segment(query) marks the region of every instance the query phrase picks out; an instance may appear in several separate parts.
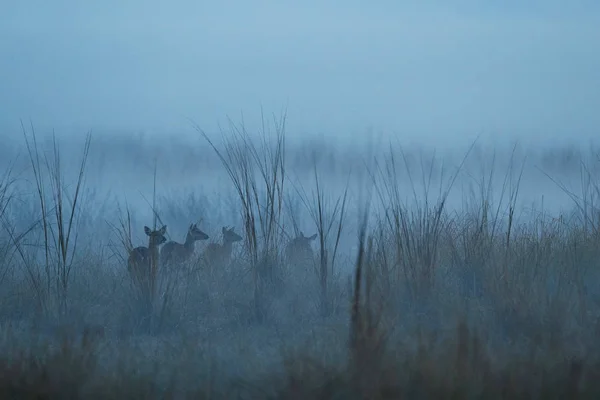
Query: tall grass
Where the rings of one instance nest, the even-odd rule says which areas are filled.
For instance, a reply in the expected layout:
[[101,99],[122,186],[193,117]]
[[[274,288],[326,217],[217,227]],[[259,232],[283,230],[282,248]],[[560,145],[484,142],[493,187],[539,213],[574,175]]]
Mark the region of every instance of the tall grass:
[[[20,240],[20,237],[15,237],[15,233],[14,229],[11,225],[9,220],[5,215],[8,208],[15,194],[15,190],[14,186],[16,178],[13,177],[13,165],[10,165],[0,178],[0,223],[2,226],[14,240],[17,244]],[[0,270],[0,284],[2,284],[10,269],[6,266],[10,263],[11,249],[11,240],[2,241],[0,241],[0,266],[3,266]]]
[[275,133],[269,131],[263,114],[263,125],[256,142],[242,124],[238,126],[229,119],[229,132],[220,131],[223,142],[223,150],[219,149],[202,129],[196,125],[196,129],[214,150],[230,178],[240,201],[246,248],[249,255],[254,284],[254,302],[255,318],[261,322],[264,317],[264,289],[265,279],[271,280],[278,261],[277,257],[280,238],[284,230],[282,216],[284,209],[284,192],[286,179],[285,168],[285,115],[278,121],[274,121]]
[[39,220],[43,233],[43,250],[44,254],[43,269],[42,275],[36,263],[26,256],[20,242],[13,240],[13,244],[17,247],[18,253],[21,257],[31,284],[38,301],[38,306],[43,313],[57,313],[61,317],[65,317],[68,311],[68,297],[70,278],[75,259],[77,248],[79,218],[82,211],[79,207],[82,189],[84,184],[84,175],[91,142],[91,134],[87,134],[83,150],[74,191],[70,193],[66,184],[61,162],[61,155],[55,136],[52,137],[52,152],[41,154],[33,126],[31,126],[30,136],[22,123],[22,129],[33,175],[39,208],[41,213]]
[[[313,190],[310,196],[300,182],[294,185],[295,192],[307,211],[317,230],[319,241],[318,271],[320,288],[320,308],[322,316],[327,316],[330,312],[328,290],[328,283],[334,273],[335,263],[346,216],[349,185],[348,181],[342,194],[332,199],[325,193],[318,170],[316,155],[313,155]],[[296,231],[294,237],[299,233],[296,221],[293,221]],[[328,252],[327,248],[332,248],[332,254]],[[333,238],[333,246],[329,246]]]

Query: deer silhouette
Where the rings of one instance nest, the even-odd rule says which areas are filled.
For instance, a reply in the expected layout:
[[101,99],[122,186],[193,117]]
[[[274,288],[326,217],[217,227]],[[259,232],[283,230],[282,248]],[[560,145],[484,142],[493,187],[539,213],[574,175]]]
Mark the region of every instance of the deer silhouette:
[[167,241],[165,236],[167,227],[165,224],[160,230],[153,231],[148,227],[144,225],[144,230],[149,239],[148,247],[142,246],[134,248],[130,253],[128,259],[128,268],[130,273],[135,277],[140,278],[150,271],[152,260],[159,261],[159,251],[158,247]]
[[198,228],[196,224],[191,224],[188,229],[185,241],[183,244],[173,241],[169,241],[162,246],[160,253],[161,264],[165,265],[168,264],[178,264],[186,262],[190,259],[194,252],[195,248],[195,242],[197,241],[209,239],[209,236]]
[[285,258],[288,263],[295,265],[302,265],[313,261],[314,255],[311,245],[311,242],[317,238],[317,233],[309,237],[304,236],[303,232],[299,232],[298,236],[290,240],[286,246],[285,251]]
[[223,242],[221,244],[217,243],[212,243],[207,246],[204,253],[204,259],[206,263],[212,266],[222,266],[227,264],[230,262],[233,243],[241,241],[242,237],[235,232],[233,227],[230,228],[222,227]]

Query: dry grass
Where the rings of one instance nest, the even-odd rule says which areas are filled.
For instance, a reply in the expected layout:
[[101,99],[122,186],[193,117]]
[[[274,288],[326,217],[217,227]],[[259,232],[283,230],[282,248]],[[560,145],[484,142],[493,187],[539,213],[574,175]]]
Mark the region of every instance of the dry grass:
[[[588,165],[582,166],[583,195],[577,196],[563,185],[575,203],[575,213],[550,217],[542,211],[531,220],[518,219],[518,196],[524,169],[512,157],[501,181],[500,199],[491,195],[496,180],[494,168],[472,187],[461,212],[448,210],[448,197],[468,156],[446,178],[441,167],[437,199],[431,199],[435,160],[421,160],[421,183],[417,184],[409,155],[392,147],[376,163],[365,163],[371,185],[353,197],[350,179],[340,194],[328,193],[315,156],[310,189],[298,179],[289,186],[283,118],[272,136],[265,129],[256,140],[242,126],[230,125],[221,147],[200,130],[228,172],[237,197],[245,245],[230,264],[217,269],[190,268],[191,274],[168,271],[155,261],[151,270],[152,286],[145,291],[130,281],[123,256],[132,246],[132,233],[139,229],[130,212],[107,220],[108,230],[94,225],[88,238],[79,219],[86,211],[80,199],[90,142],[88,137],[74,186],[70,186],[59,157],[58,144],[53,141],[51,156],[43,158],[34,135],[26,141],[39,213],[35,225],[18,232],[12,219],[26,196],[17,190],[10,170],[0,180],[0,217],[4,231],[0,237],[0,396],[8,398],[207,398],[320,399],[479,398],[483,399],[596,398],[600,395],[600,348],[597,344],[600,322],[598,273],[599,245],[596,200],[599,186]],[[293,269],[283,263],[281,253],[289,226],[295,231],[309,220],[320,235],[314,266]],[[345,234],[359,239],[354,252],[344,259],[341,244]],[[155,194],[150,208],[153,216],[163,224]],[[358,225],[350,224],[352,204],[357,208]],[[349,284],[341,273],[351,271]]]

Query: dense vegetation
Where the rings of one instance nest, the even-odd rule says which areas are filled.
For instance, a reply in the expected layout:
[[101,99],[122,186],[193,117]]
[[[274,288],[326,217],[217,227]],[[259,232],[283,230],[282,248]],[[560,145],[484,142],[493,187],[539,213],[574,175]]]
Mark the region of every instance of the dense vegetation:
[[[97,201],[89,162],[94,153],[94,140],[88,135],[81,153],[62,152],[59,142],[39,143],[32,129],[23,129],[25,170],[11,160],[4,160],[5,173],[0,181],[0,323],[0,396],[8,398],[292,398],[304,399],[355,398],[596,398],[600,393],[600,347],[597,340],[600,314],[598,188],[593,159],[577,164],[580,195],[555,179],[555,184],[572,199],[573,210],[550,213],[541,207],[523,212],[519,198],[523,183],[537,185],[527,178],[525,164],[513,151],[501,171],[492,157],[473,162],[476,146],[446,166],[434,157],[420,157],[398,146],[357,155],[337,169],[334,157],[325,157],[317,150],[293,157],[285,141],[285,124],[276,122],[273,130],[254,135],[234,124],[217,140],[197,127],[200,145],[210,150],[226,181],[192,165],[181,167],[201,182],[227,182],[227,190],[215,185],[213,196],[193,190],[186,196],[162,194],[161,163],[142,160],[153,179],[154,191],[133,207],[116,192],[117,200]],[[155,261],[144,280],[132,279],[127,268],[128,251],[148,242],[142,228],[166,226],[170,240],[182,241],[190,223],[195,223],[211,236],[209,242],[218,241],[222,226],[234,226],[244,240],[236,244],[232,261],[215,269],[202,258],[203,243],[198,244],[192,261],[169,269]],[[285,256],[285,245],[302,231],[307,236],[318,233],[309,261],[291,263]],[[134,157],[134,152],[115,142],[113,152]],[[480,163],[480,178],[473,178],[473,165]],[[457,191],[460,204],[448,206]],[[469,173],[471,185],[458,185]]]

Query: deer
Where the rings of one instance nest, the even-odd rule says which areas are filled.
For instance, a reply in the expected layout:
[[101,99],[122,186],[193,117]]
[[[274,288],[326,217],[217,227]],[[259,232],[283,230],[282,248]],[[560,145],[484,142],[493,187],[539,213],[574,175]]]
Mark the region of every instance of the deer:
[[191,224],[188,229],[184,243],[182,244],[175,241],[169,241],[162,246],[160,253],[160,260],[163,265],[176,263],[177,264],[186,263],[191,257],[195,249],[195,242],[209,239],[209,236],[198,228],[196,224]]
[[167,226],[165,225],[158,230],[153,231],[148,227],[144,225],[144,231],[149,238],[148,247],[143,246],[137,247],[130,251],[128,259],[128,268],[130,273],[138,278],[143,277],[144,273],[150,271],[152,258],[157,262],[159,259],[159,246],[166,242],[165,233],[166,235]]
[[285,249],[285,257],[287,262],[294,265],[304,264],[308,262],[312,262],[314,255],[311,245],[311,242],[317,238],[317,233],[309,237],[304,236],[303,232],[299,232],[299,235],[289,241]]
[[233,227],[230,228],[222,227],[223,240],[222,244],[216,243],[212,243],[207,246],[204,253],[204,259],[206,263],[212,266],[217,265],[226,265],[230,260],[233,247],[233,243],[241,241],[242,237],[235,232]]

